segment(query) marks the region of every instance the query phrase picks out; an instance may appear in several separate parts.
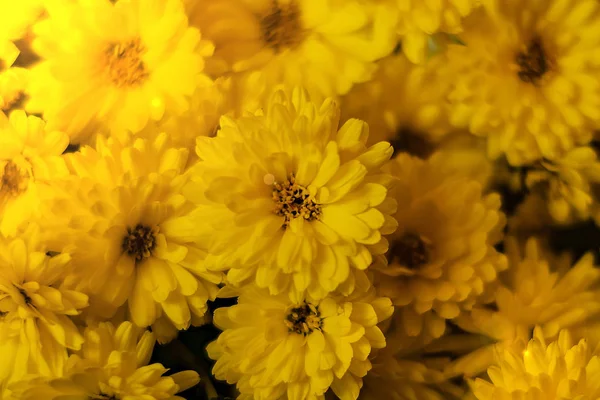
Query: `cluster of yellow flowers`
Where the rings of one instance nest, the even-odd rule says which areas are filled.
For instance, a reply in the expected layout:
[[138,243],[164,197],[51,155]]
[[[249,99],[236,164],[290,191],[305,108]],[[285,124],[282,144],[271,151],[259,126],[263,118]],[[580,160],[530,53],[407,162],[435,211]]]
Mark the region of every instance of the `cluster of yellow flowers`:
[[[600,1],[592,0],[23,0],[0,2],[0,400],[122,400],[185,399],[178,395],[203,380],[226,381],[239,400],[442,400],[449,399],[507,400],[600,399],[600,269],[593,258],[600,245],[592,240],[585,254],[558,253],[547,232],[583,223],[600,225],[600,162],[597,155],[600,132]],[[180,331],[210,323],[223,332],[205,348],[214,363],[211,370],[170,372],[160,363],[150,361],[154,346],[176,340]]]

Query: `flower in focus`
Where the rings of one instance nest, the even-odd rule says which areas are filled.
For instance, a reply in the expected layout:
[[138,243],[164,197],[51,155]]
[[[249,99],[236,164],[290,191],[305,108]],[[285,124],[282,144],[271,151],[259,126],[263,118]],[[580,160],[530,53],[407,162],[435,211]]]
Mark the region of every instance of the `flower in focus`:
[[133,138],[126,142],[99,136],[96,148],[84,147],[66,157],[74,176],[56,184],[54,195],[47,206],[55,219],[45,222],[48,239],[54,249],[68,249],[73,257],[73,268],[66,283],[90,293],[90,313],[105,318],[111,318],[117,308],[127,303],[132,322],[141,327],[152,325],[160,316],[165,316],[178,329],[186,329],[192,324],[203,323],[203,316],[207,309],[206,302],[216,295],[217,285],[222,279],[221,273],[207,271],[202,262],[205,252],[202,239],[195,243],[198,229],[188,217],[194,207],[182,196],[181,191],[187,180],[184,170],[188,153],[186,149],[171,147],[167,134],[163,133],[151,139]]
[[382,6],[375,7],[350,0],[210,0],[202,2],[189,2],[188,12],[191,24],[200,28],[204,35],[215,43],[215,58],[222,61],[217,69],[238,72],[261,71],[269,87],[282,83],[292,86],[299,85],[305,87],[314,98],[320,99],[346,93],[354,83],[367,81],[375,70],[374,61],[389,54],[396,44],[395,31],[395,15]]
[[452,129],[446,118],[444,99],[444,87],[448,84],[436,80],[437,75],[433,73],[438,66],[437,58],[422,66],[416,66],[410,63],[404,55],[393,55],[380,61],[378,70],[373,79],[368,82],[356,85],[342,100],[342,120],[357,118],[365,121],[369,125],[370,131],[369,143],[376,143],[383,140],[390,141],[394,147],[395,153],[404,151],[421,156],[427,156],[432,149],[432,142],[437,142]]
[[444,0],[432,2],[417,0],[392,0],[389,5],[399,11],[398,31],[402,41],[402,50],[413,63],[421,63],[425,61],[432,40],[436,39],[436,33],[455,34],[461,33],[463,29],[462,24],[463,19],[479,6],[482,0]]
[[68,137],[65,133],[48,129],[44,121],[34,116],[27,116],[22,110],[14,110],[8,117],[0,111],[0,231],[5,235],[14,235],[20,225],[36,214],[40,206],[40,192],[52,184],[53,179],[66,175],[68,171],[60,156],[68,144]]
[[353,291],[357,277],[371,264],[374,255],[383,254],[387,249],[387,241],[381,234],[392,233],[396,225],[390,215],[396,207],[387,194],[390,176],[382,173],[380,167],[393,153],[389,143],[381,142],[367,148],[368,128],[363,121],[349,120],[338,130],[339,111],[335,103],[329,99],[319,107],[309,101],[305,92],[296,89],[289,95],[282,91],[276,92],[264,113],[235,119],[222,117],[220,130],[214,138],[199,137],[196,150],[200,160],[192,172],[192,180],[185,194],[199,206],[194,215],[201,224],[209,224],[212,230],[207,266],[212,269],[228,269],[228,283],[238,285],[252,279],[261,287],[268,287],[273,294],[288,292],[294,299],[303,299],[306,290],[312,297],[321,298],[338,287],[346,293]]
[[109,323],[102,323],[95,327],[88,327],[85,331],[85,345],[81,352],[70,357],[69,361],[60,377],[33,379],[17,388],[20,398],[24,400],[77,398],[94,399],[128,399],[139,398],[150,399],[183,400],[177,393],[195,385],[199,382],[198,374],[193,371],[180,372],[167,376],[163,376],[168,370],[158,363],[147,365],[150,359],[155,340],[152,333],[145,331],[140,335],[140,330],[135,328],[130,322],[124,322],[116,327]]
[[4,360],[0,364],[0,381],[10,376],[19,377],[29,374],[53,375],[59,372],[66,361],[67,349],[76,350],[80,349],[83,339],[74,323],[69,317],[77,315],[88,305],[88,297],[81,292],[67,289],[61,284],[67,270],[70,259],[69,254],[46,255],[47,248],[40,240],[40,230],[31,224],[27,230],[14,239],[0,238],[0,352]]
[[491,383],[480,378],[470,382],[470,386],[478,400],[572,399],[595,399],[600,397],[600,355],[592,351],[584,339],[574,344],[569,331],[562,331],[556,341],[548,343],[540,330],[536,329],[534,337],[527,346],[526,350],[521,353],[509,350],[499,351],[496,356],[496,364],[487,370]]
[[185,12],[180,0],[154,1],[137,0],[113,2],[106,0],[91,0],[84,2],[50,2],[47,6],[48,17],[34,27],[36,38],[32,45],[43,61],[31,70],[30,99],[26,106],[31,112],[42,112],[51,126],[65,130],[75,143],[85,143],[97,125],[102,124],[114,129],[141,130],[149,120],[159,120],[165,112],[179,114],[187,110],[189,99],[198,84],[210,79],[201,74],[205,57],[211,56],[213,48],[209,42],[201,40],[198,30],[188,26]]
[[446,53],[448,65],[446,78],[454,81],[448,97],[451,104],[451,121],[458,126],[468,126],[473,134],[488,137],[488,153],[495,158],[504,153],[511,165],[523,165],[543,157],[554,160],[577,145],[589,142],[593,132],[600,124],[600,62],[597,58],[597,50],[600,45],[600,3],[595,0],[574,1],[552,0],[540,3],[535,2],[484,0],[484,10],[472,14],[465,23],[464,41],[467,45],[450,45]]
[[232,383],[236,383],[242,399],[323,399],[323,395],[330,387],[339,398],[357,400],[362,383],[362,379],[372,367],[368,357],[372,350],[385,347],[385,339],[377,324],[392,314],[393,308],[388,298],[376,297],[373,289],[363,292],[356,292],[349,297],[331,296],[319,301],[305,299],[297,303],[291,301],[287,295],[269,295],[268,291],[249,284],[240,289],[237,305],[215,310],[214,324],[224,332],[206,348],[210,357],[217,360],[212,370],[216,378]]
[[438,338],[445,332],[445,320],[455,318],[479,303],[492,301],[498,272],[507,268],[505,257],[493,248],[501,239],[505,218],[500,209],[500,196],[495,193],[483,195],[481,184],[462,175],[445,171],[443,158],[434,155],[426,161],[401,153],[387,165],[386,170],[394,176],[395,182],[391,192],[398,205],[394,218],[398,221],[398,228],[394,234],[389,236],[390,247],[386,254],[388,265],[376,269],[382,274],[377,284],[381,295],[390,297],[397,308],[394,318],[400,319],[405,335],[427,338]]
[[545,196],[549,213],[557,222],[562,223],[575,220],[587,220],[597,207],[592,188],[592,184],[600,184],[600,163],[597,158],[596,152],[590,147],[578,147],[568,152],[561,158],[557,160],[542,160],[535,164],[527,174],[526,183],[529,188],[540,185],[544,187]]

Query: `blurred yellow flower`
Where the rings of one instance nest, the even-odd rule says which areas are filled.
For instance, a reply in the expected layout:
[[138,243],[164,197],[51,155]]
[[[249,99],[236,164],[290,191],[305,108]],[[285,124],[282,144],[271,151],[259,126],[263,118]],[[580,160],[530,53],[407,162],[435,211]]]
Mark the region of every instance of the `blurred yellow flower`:
[[198,374],[193,371],[184,371],[162,377],[169,370],[158,363],[148,365],[155,340],[152,333],[145,331],[141,334],[130,322],[124,322],[116,327],[109,323],[103,323],[85,330],[85,345],[81,352],[71,356],[63,372],[57,378],[37,378],[20,385],[15,389],[22,400],[55,400],[67,398],[88,399],[149,399],[184,400],[177,393],[195,385],[199,382]]
[[447,118],[447,110],[444,101],[446,82],[437,80],[438,75],[433,72],[439,67],[437,58],[422,66],[416,66],[410,63],[404,55],[393,55],[380,61],[378,71],[370,81],[357,85],[345,96],[341,99],[342,109],[342,122],[353,117],[366,121],[370,128],[369,145],[383,140],[390,141],[394,147],[395,152],[407,151],[420,156],[428,155],[433,146],[429,142],[437,142],[452,129]]
[[363,121],[351,120],[338,129],[339,111],[335,103],[329,99],[320,105],[311,102],[304,91],[298,89],[289,94],[283,91],[276,91],[264,113],[234,119],[222,117],[220,130],[214,138],[199,137],[196,150],[201,161],[192,169],[192,182],[187,186],[186,195],[198,205],[198,211],[194,213],[199,226],[209,224],[211,240],[206,261],[208,268],[228,270],[228,283],[236,285],[252,280],[262,287],[268,287],[273,294],[288,293],[293,299],[302,299],[307,291],[312,297],[321,298],[338,287],[346,293],[350,292],[372,262],[373,254],[383,254],[387,249],[387,241],[381,235],[393,232],[396,225],[390,215],[395,209],[394,201],[387,196],[387,186],[391,177],[381,172],[380,166],[391,157],[392,147],[384,141],[367,148],[368,128]]
[[472,133],[488,137],[488,153],[495,158],[504,153],[511,165],[523,165],[541,158],[558,159],[566,151],[591,140],[593,130],[600,126],[600,63],[597,58],[597,50],[600,45],[600,5],[597,0],[552,0],[541,2],[525,2],[518,0],[484,0],[484,9],[471,15],[465,23],[464,41],[467,45],[450,45],[447,53],[448,66],[442,74],[454,83],[449,95],[452,122],[458,126],[468,126]]
[[367,81],[375,70],[374,61],[389,54],[396,44],[395,15],[381,6],[372,7],[353,0],[209,0],[201,2],[189,2],[188,10],[191,24],[199,27],[203,34],[215,43],[215,57],[223,62],[216,68],[221,73],[229,69],[235,72],[248,71],[262,71],[269,87],[279,83],[304,86],[315,99],[322,100],[326,97],[347,93],[354,83]]
[[217,285],[222,279],[222,273],[207,271],[202,262],[206,252],[201,246],[207,239],[195,241],[198,236],[194,225],[189,216],[194,207],[180,193],[187,180],[184,170],[187,163],[187,149],[171,147],[167,134],[163,133],[154,138],[144,139],[138,138],[122,142],[116,139],[99,137],[96,149],[83,146],[79,152],[68,155],[67,160],[75,175],[56,184],[54,196],[47,206],[54,218],[44,222],[49,242],[57,249],[68,249],[73,256],[73,267],[66,283],[91,294],[89,313],[107,318],[111,317],[119,307],[127,302],[132,321],[139,327],[150,326],[163,315],[178,329],[187,329],[191,324],[202,323],[207,301],[216,295]]
[[562,331],[556,341],[548,343],[541,331],[536,329],[534,336],[522,353],[509,350],[498,351],[496,357],[496,365],[489,368],[487,372],[491,382],[481,379],[471,380],[470,385],[475,395],[478,400],[517,400],[552,399],[596,399],[600,397],[600,354],[589,347],[584,339],[574,344],[569,331]]
[[0,111],[0,231],[5,235],[14,235],[20,225],[27,222],[31,217],[39,212],[41,198],[39,193],[52,184],[52,180],[68,174],[66,166],[60,156],[68,144],[68,137],[65,133],[48,129],[44,121],[34,116],[27,116],[22,110],[14,110],[8,117]]
[[69,317],[79,314],[88,304],[88,297],[83,293],[65,288],[62,284],[71,257],[67,254],[46,255],[47,248],[40,240],[40,231],[36,226],[30,225],[27,231],[20,232],[19,238],[11,239],[0,237],[0,350],[3,360],[0,364],[0,381],[9,377],[21,377],[27,374],[53,375],[59,373],[67,359],[67,349],[76,350],[80,349],[83,339],[74,323]]
[[398,205],[394,218],[398,221],[398,230],[389,237],[390,247],[386,255],[389,264],[377,269],[383,274],[377,284],[380,293],[391,298],[397,308],[394,318],[399,319],[406,335],[428,338],[438,338],[445,332],[445,320],[455,318],[479,303],[492,301],[498,272],[507,268],[506,258],[493,248],[501,239],[505,218],[500,209],[500,198],[498,194],[483,194],[481,184],[462,175],[446,171],[443,159],[435,155],[426,161],[401,153],[386,166],[386,171],[391,173],[395,180],[391,193]]
[[141,130],[149,120],[159,120],[166,111],[177,114],[188,110],[190,97],[198,84],[209,79],[202,73],[204,58],[212,55],[213,45],[201,39],[198,30],[187,26],[187,18],[180,0],[153,1],[137,0],[112,2],[105,0],[90,0],[78,2],[53,1],[47,5],[48,17],[34,27],[36,37],[32,46],[44,61],[31,69],[30,99],[26,106],[30,112],[42,112],[51,126],[66,130],[75,143],[86,143],[98,124],[114,129]]
[[362,383],[362,379],[372,367],[368,357],[372,350],[385,347],[385,339],[377,324],[391,315],[393,308],[389,299],[375,296],[373,289],[347,296],[331,295],[319,301],[308,299],[293,303],[286,294],[274,296],[252,284],[243,287],[236,293],[231,292],[225,296],[239,295],[238,304],[227,308],[220,308],[215,311],[214,324],[224,331],[215,342],[208,345],[207,350],[211,358],[217,360],[213,370],[215,377],[236,384],[242,399],[323,399],[323,395],[330,387],[339,398],[345,400],[357,400]]

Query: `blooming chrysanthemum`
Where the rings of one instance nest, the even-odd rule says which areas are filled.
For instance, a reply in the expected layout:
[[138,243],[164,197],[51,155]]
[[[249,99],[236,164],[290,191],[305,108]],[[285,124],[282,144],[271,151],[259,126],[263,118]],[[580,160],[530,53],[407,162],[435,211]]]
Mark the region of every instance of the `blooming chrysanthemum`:
[[392,195],[399,205],[394,217],[398,222],[398,230],[389,237],[390,247],[386,254],[388,265],[378,269],[383,275],[377,285],[382,295],[390,297],[397,307],[395,317],[400,319],[408,336],[440,337],[445,331],[445,320],[455,318],[478,303],[493,300],[493,291],[491,287],[495,284],[498,272],[506,268],[506,258],[494,249],[494,245],[501,239],[501,230],[504,224],[504,216],[500,209],[500,196],[495,193],[483,195],[481,184],[462,175],[445,171],[443,159],[434,154],[427,162],[403,153],[388,163],[387,169],[395,178]]
[[40,242],[40,233],[36,226],[30,225],[27,231],[21,232],[19,238],[13,239],[0,238],[0,351],[4,360],[0,365],[0,381],[10,376],[16,377],[32,373],[48,375],[59,373],[67,359],[67,349],[79,350],[84,340],[70,317],[79,314],[88,304],[88,297],[80,292],[66,289],[62,284],[70,259],[68,254],[47,255],[45,245]]
[[435,40],[435,34],[458,34],[462,32],[462,20],[481,4],[481,0],[442,0],[433,2],[417,0],[389,0],[392,13],[395,9],[399,12],[398,29],[402,44],[402,50],[413,63],[421,63],[425,61],[429,52],[430,41]]
[[499,277],[503,284],[498,287],[496,294],[496,310],[485,308],[476,308],[470,314],[461,316],[454,321],[465,331],[485,335],[493,340],[496,344],[486,344],[461,358],[447,369],[455,374],[465,374],[470,377],[484,370],[493,361],[493,347],[514,348],[514,341],[529,340],[528,334],[536,325],[548,339],[555,339],[561,329],[576,329],[585,327],[587,323],[596,320],[600,314],[600,270],[594,265],[593,253],[586,254],[574,264],[568,254],[557,256],[540,245],[537,240],[532,238],[527,241],[522,249],[514,238],[510,237],[505,240],[505,247],[510,267]]
[[578,343],[574,343],[568,331],[562,331],[556,341],[548,343],[540,330],[536,330],[525,351],[519,352],[507,350],[497,352],[495,365],[489,368],[487,372],[491,382],[481,379],[469,382],[477,400],[517,400],[551,399],[596,399],[600,397],[600,354],[590,349],[585,339],[581,339]]
[[42,112],[51,125],[66,130],[76,143],[84,142],[93,125],[102,124],[112,128],[140,131],[149,120],[159,120],[165,112],[182,113],[188,109],[188,98],[199,84],[209,78],[201,74],[204,57],[210,56],[213,50],[212,44],[201,40],[197,29],[188,27],[186,15],[180,0],[153,1],[137,0],[112,2],[108,0],[89,0],[72,2],[57,1],[47,4],[48,17],[33,28],[37,36],[32,46],[44,61],[32,69],[29,92],[31,98],[27,105],[28,110]]
[[181,189],[187,180],[184,170],[187,160],[188,150],[169,146],[167,134],[163,133],[152,139],[137,139],[126,142],[99,137],[96,148],[82,147],[79,152],[68,155],[67,161],[75,175],[59,183],[53,197],[48,200],[49,210],[55,218],[45,222],[48,239],[56,249],[68,249],[73,256],[73,267],[67,283],[91,294],[90,313],[110,318],[116,309],[127,302],[132,321],[138,326],[147,327],[164,315],[177,329],[185,329],[191,324],[203,322],[202,317],[206,311],[206,301],[214,297],[222,274],[207,271],[202,263],[205,253],[202,240],[194,241],[198,236],[197,229],[188,218],[193,207],[181,194]]
[[369,139],[372,144],[384,139],[391,142],[396,152],[407,151],[419,155],[427,155],[431,148],[430,141],[436,142],[452,129],[447,120],[444,99],[446,82],[436,81],[437,75],[433,73],[439,58],[434,59],[422,66],[416,66],[410,63],[404,55],[393,55],[378,62],[379,68],[372,80],[355,86],[342,100],[342,119],[359,118],[368,123],[371,133]]
[[316,2],[311,0],[210,0],[201,2],[190,2],[189,13],[191,23],[199,27],[205,36],[215,43],[215,57],[223,61],[220,70],[229,68],[235,72],[261,70],[270,85],[280,83],[305,86],[313,96],[321,95],[327,97],[346,93],[354,83],[367,81],[375,69],[373,61],[390,53],[396,44],[394,28],[396,21],[394,15],[381,6],[375,7],[352,0],[325,0]]
[[427,366],[423,362],[395,357],[384,351],[380,351],[372,362],[373,368],[364,379],[364,385],[361,390],[359,400],[378,400],[382,399],[407,400],[446,400],[462,398],[463,390],[447,381],[443,373]]
[[51,184],[52,180],[68,173],[65,165],[60,156],[68,145],[69,140],[67,135],[62,132],[49,130],[43,120],[34,116],[27,116],[22,110],[14,110],[8,117],[0,111],[0,231],[4,234],[15,234],[18,227],[40,208],[40,191]]
[[544,190],[547,206],[551,216],[559,223],[589,219],[597,207],[592,188],[593,184],[600,184],[600,163],[594,150],[590,147],[578,147],[568,152],[558,160],[550,160],[544,159],[533,165],[527,173],[526,184],[530,189],[541,184]]
[[228,269],[228,283],[239,284],[249,279],[275,294],[285,292],[296,298],[303,298],[306,290],[314,297],[322,297],[343,284],[346,293],[352,291],[357,274],[369,267],[375,254],[383,254],[387,249],[387,240],[381,236],[393,232],[396,223],[389,214],[395,210],[394,201],[387,197],[387,186],[391,177],[381,172],[380,166],[391,157],[392,147],[384,141],[367,148],[368,128],[364,122],[350,119],[338,130],[339,111],[335,103],[329,99],[320,107],[309,101],[304,91],[296,88],[290,96],[281,90],[274,94],[265,112],[236,119],[223,117],[216,138],[198,137],[197,151],[200,161],[193,170],[192,182],[185,193],[200,206],[196,214],[199,224],[209,224],[213,229],[206,263],[212,268]]
[[474,13],[465,24],[464,40],[467,46],[450,45],[447,52],[448,60],[447,79],[454,81],[449,95],[452,122],[459,126],[467,126],[476,135],[487,136],[489,153],[493,158],[505,153],[511,165],[522,165],[542,157],[557,159],[568,149],[591,140],[593,130],[600,125],[600,61],[597,56],[600,45],[600,3],[596,0],[557,0],[525,2],[518,0],[484,0],[484,11]]
[[14,389],[22,400],[77,398],[94,399],[148,399],[185,400],[176,394],[199,383],[198,373],[191,371],[180,372],[167,376],[162,376],[169,370],[157,363],[148,365],[155,342],[154,335],[146,330],[142,335],[130,322],[124,322],[115,328],[111,323],[102,323],[95,327],[86,328],[85,334],[86,342],[80,354],[72,355],[60,376],[55,378],[35,379],[20,385]]
[[329,387],[342,400],[356,400],[362,385],[362,379],[372,367],[368,357],[372,350],[385,347],[385,338],[377,324],[391,315],[394,310],[389,299],[375,296],[373,289],[357,292],[348,297],[331,296],[319,301],[304,299],[299,302],[292,302],[286,294],[272,295],[250,283],[239,290],[238,304],[230,307],[216,309],[213,323],[223,331],[217,340],[208,345],[207,349],[210,357],[217,360],[213,370],[215,377],[236,384],[241,394],[240,399],[274,400],[279,399],[322,399]]

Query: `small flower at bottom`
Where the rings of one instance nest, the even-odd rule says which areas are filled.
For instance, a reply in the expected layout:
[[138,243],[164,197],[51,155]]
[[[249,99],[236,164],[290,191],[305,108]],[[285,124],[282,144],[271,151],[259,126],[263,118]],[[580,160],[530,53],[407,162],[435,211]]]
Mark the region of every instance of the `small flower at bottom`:
[[393,308],[389,299],[375,296],[373,289],[363,292],[356,292],[349,297],[329,296],[319,301],[308,299],[298,303],[292,302],[286,294],[270,295],[268,291],[252,284],[239,289],[238,305],[215,310],[214,324],[224,331],[207,349],[210,357],[217,360],[213,372],[217,378],[236,384],[242,399],[322,399],[329,387],[342,400],[357,399],[363,378],[372,367],[368,357],[374,349],[385,347],[385,338],[377,324],[392,315]]

